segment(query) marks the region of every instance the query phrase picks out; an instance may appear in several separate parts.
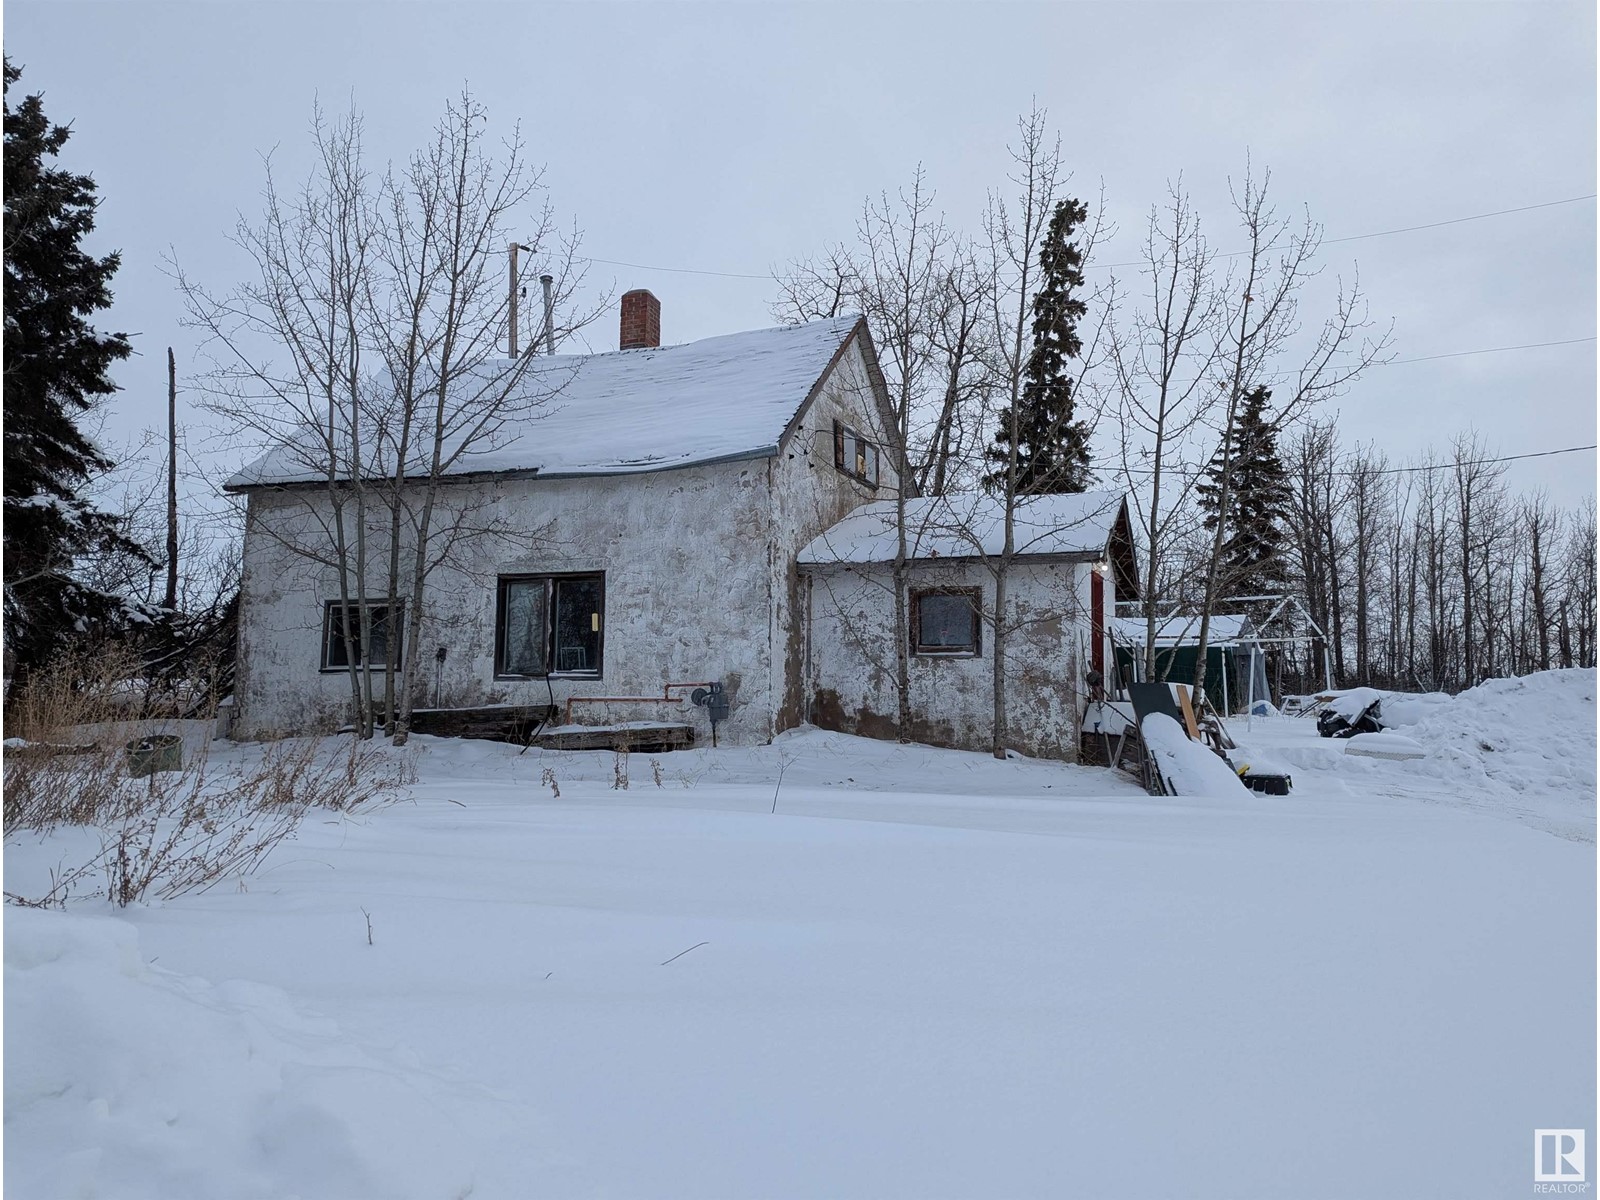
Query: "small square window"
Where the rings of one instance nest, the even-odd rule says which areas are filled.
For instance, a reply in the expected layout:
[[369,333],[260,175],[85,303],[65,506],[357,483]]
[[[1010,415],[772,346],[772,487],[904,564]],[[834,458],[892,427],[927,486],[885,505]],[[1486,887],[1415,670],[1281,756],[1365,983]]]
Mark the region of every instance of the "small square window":
[[981,652],[981,590],[973,588],[913,591],[911,595],[911,629],[912,649],[915,654],[933,656],[978,656]]
[[[363,608],[355,604],[346,606],[337,601],[329,601],[325,605],[322,641],[321,670],[347,670],[353,658],[359,662],[362,631],[357,610],[365,614],[369,665],[375,668],[386,665],[391,627],[395,641],[395,660],[397,665],[402,661],[400,641],[402,606],[398,603],[369,603]],[[345,614],[347,610],[350,618],[347,638]]]

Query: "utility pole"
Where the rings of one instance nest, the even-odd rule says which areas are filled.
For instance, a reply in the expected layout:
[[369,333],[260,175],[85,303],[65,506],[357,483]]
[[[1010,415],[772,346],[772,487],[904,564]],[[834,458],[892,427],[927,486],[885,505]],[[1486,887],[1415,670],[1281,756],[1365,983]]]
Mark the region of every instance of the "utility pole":
[[167,569],[165,607],[171,612],[177,607],[178,575],[177,449],[176,422],[176,383],[175,360],[173,349],[168,347],[169,384],[168,409],[168,449],[169,455],[167,489]]

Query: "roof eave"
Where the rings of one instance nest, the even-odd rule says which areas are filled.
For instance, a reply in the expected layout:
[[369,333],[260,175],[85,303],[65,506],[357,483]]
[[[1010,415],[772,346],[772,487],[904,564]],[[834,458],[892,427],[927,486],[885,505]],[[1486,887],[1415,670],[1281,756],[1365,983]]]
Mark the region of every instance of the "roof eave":
[[[1101,560],[1104,552],[1092,550],[1079,551],[1033,552],[1020,551],[1013,554],[1013,560],[1025,560],[1031,563],[1093,563]],[[908,566],[920,566],[950,563],[987,563],[1000,556],[974,553],[956,555],[908,556],[906,560]],[[808,559],[802,556],[797,560],[800,567],[834,567],[893,566],[895,557],[856,559]]]
[[[736,462],[769,458],[778,453],[778,447],[774,445],[679,463],[634,465],[598,470],[546,471],[536,468],[519,468],[489,471],[451,473],[440,477],[439,483],[450,484],[495,481],[625,477],[666,472]],[[298,481],[266,481],[240,484],[231,482],[222,486],[225,493],[244,494],[259,491],[297,491],[326,489],[329,485],[327,480],[302,480]],[[389,476],[372,476],[367,481],[374,483],[391,483]],[[406,483],[426,482],[426,475],[408,476]]]

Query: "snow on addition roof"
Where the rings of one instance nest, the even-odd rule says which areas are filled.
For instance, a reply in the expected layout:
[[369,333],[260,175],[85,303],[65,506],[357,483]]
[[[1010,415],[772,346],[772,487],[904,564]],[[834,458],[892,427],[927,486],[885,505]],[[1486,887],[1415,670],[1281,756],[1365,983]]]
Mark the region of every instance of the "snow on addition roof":
[[[1105,551],[1125,498],[1122,492],[1103,491],[1018,498],[1014,524],[1014,550],[1021,555],[1099,556]],[[1004,507],[1002,499],[977,493],[912,499],[906,502],[907,549],[912,559],[971,558],[999,555],[1004,543]],[[895,501],[875,501],[857,509],[808,544],[798,556],[801,564],[892,562],[898,547]]]
[[[1200,617],[1196,615],[1177,615],[1157,620],[1155,643],[1157,647],[1191,646],[1199,644]],[[1209,645],[1224,647],[1255,640],[1255,634],[1245,614],[1215,614],[1211,618],[1208,637]],[[1138,617],[1120,617],[1113,620],[1112,629],[1114,640],[1127,645],[1145,645],[1147,626],[1145,619]]]
[[[861,321],[848,316],[815,322],[725,335],[676,346],[530,359],[518,393],[530,411],[454,463],[448,473],[536,472],[543,476],[637,473],[772,452],[788,425]],[[229,479],[228,488],[315,481],[326,477],[325,460],[316,448],[316,435],[309,430],[304,450],[279,446]],[[372,474],[389,474],[393,466],[372,461]]]

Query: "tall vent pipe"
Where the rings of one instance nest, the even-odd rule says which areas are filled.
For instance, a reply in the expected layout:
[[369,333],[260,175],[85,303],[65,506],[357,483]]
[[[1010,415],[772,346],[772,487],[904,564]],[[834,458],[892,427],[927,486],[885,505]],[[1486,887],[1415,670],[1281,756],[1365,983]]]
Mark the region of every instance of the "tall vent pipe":
[[509,264],[508,328],[508,356],[514,360],[518,355],[518,252],[522,247],[514,241],[508,244]]
[[544,274],[539,277],[543,288],[544,321],[543,332],[546,355],[553,355],[555,347],[553,325],[553,277],[549,274]]

